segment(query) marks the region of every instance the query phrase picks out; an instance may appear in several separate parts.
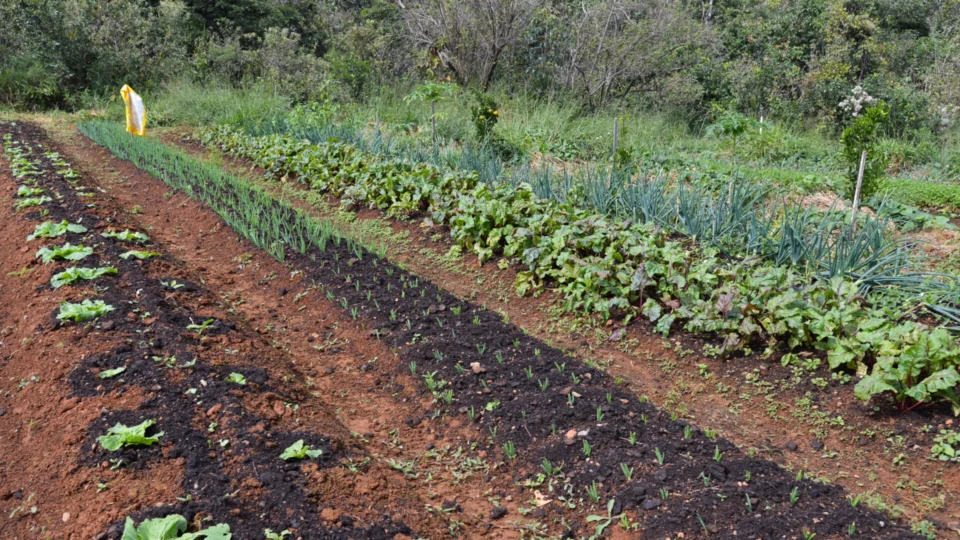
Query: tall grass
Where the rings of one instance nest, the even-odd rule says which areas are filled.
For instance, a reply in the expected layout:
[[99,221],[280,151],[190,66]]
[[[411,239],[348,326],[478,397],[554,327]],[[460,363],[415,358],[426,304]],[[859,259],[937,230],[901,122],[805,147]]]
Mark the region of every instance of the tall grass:
[[155,125],[184,125],[197,127],[215,124],[226,124],[238,126],[257,125],[285,115],[289,108],[289,100],[282,96],[277,96],[262,86],[250,86],[242,88],[213,84],[199,84],[186,81],[179,81],[168,84],[156,94],[143,96],[148,105],[149,122]]

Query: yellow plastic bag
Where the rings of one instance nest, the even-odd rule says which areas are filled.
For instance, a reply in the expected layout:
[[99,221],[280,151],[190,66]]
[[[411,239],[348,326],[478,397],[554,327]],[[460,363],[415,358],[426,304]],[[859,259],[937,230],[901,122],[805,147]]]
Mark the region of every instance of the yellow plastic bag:
[[130,86],[125,84],[122,88],[120,92],[126,106],[126,131],[142,137],[145,133],[147,118],[146,110],[141,98]]

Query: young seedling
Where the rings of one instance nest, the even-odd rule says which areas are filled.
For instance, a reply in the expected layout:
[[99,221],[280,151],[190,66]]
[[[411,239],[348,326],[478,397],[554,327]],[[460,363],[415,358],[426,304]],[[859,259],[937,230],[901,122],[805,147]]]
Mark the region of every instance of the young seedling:
[[127,368],[124,366],[116,368],[102,371],[97,375],[101,379],[109,379],[117,376],[124,372]]
[[105,449],[111,452],[116,451],[123,447],[130,446],[149,446],[159,441],[159,438],[164,435],[164,432],[160,432],[153,436],[146,436],[146,431],[155,424],[155,420],[147,420],[138,425],[129,427],[119,423],[108,429],[107,434],[102,436],[98,437],[97,441]]
[[602,411],[602,408],[598,406],[596,412],[597,423],[602,422],[604,415]]
[[512,441],[508,441],[502,445],[502,449],[504,453],[507,458],[513,460],[516,456],[516,447]]
[[409,364],[409,368],[411,372],[411,374],[415,376],[416,374],[417,367],[417,363],[415,361],[411,361]]
[[288,447],[278,456],[285,461],[294,460],[299,460],[307,458],[312,459],[316,458],[323,454],[321,449],[312,449],[310,445],[304,444],[304,440],[300,439]]
[[533,372],[532,367],[528,366],[523,370],[529,380],[533,378]]
[[719,450],[719,445],[715,446],[715,452],[713,458],[716,462],[720,462],[722,459],[724,454]]
[[684,439],[690,439],[692,436],[692,430],[691,426],[688,425],[684,427]]
[[544,379],[546,380],[542,380],[538,379],[538,385],[541,392],[542,392],[546,391],[549,386],[549,378]]
[[151,251],[131,250],[119,255],[120,258],[126,260],[132,258],[140,260],[144,260],[160,256],[160,253]]
[[655,453],[656,461],[662,466],[664,463],[664,459],[665,457],[663,453],[659,448],[655,448]]
[[611,499],[607,505],[607,516],[593,515],[589,515],[586,519],[586,523],[598,523],[595,529],[595,534],[590,538],[600,538],[606,528],[616,520],[619,519],[621,524],[625,529],[629,529],[629,523],[626,514],[621,514],[618,516],[613,516],[613,510],[615,506],[615,499]]
[[598,487],[595,480],[587,489],[588,495],[594,503],[599,503],[599,498]]
[[543,458],[541,466],[544,471],[548,476],[552,476],[556,469],[548,459]]
[[629,482],[632,478],[634,471],[635,470],[624,463],[621,463],[620,466],[621,470],[625,477],[625,479]]
[[57,319],[75,322],[83,322],[97,318],[115,309],[113,306],[107,304],[100,300],[93,301],[89,300],[83,300],[80,304],[65,302],[61,303]]
[[496,359],[498,363],[498,364],[502,364],[504,360],[503,357],[503,355],[501,351],[497,351],[495,354]]
[[114,275],[118,273],[117,269],[111,267],[99,268],[83,268],[71,267],[55,275],[51,279],[51,286],[56,289],[76,282],[80,280],[93,280],[105,275]]
[[573,407],[575,403],[575,397],[573,393],[574,392],[570,392],[567,396],[569,406]]
[[204,321],[200,325],[193,323],[187,325],[186,329],[195,331],[199,337],[204,333],[216,320],[211,318]]
[[225,381],[240,385],[246,385],[247,381],[243,375],[239,373],[233,372],[224,379]]
[[789,496],[791,505],[795,505],[799,500],[800,496],[799,495],[799,489],[798,487],[794,487],[791,491]]
[[477,350],[479,354],[479,355],[483,355],[487,348],[487,344],[479,344],[481,345],[477,345]]
[[592,452],[592,448],[588,441],[584,439],[583,444],[583,454],[588,458],[591,456]]
[[628,441],[630,445],[636,445],[637,443],[637,433],[635,432],[630,432],[628,437]]

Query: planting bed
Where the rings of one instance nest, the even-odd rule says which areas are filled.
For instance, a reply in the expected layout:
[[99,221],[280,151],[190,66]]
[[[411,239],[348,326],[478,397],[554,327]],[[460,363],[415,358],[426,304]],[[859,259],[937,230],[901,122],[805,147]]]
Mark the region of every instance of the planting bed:
[[[0,538],[119,538],[123,519],[179,514],[195,525],[229,524],[235,538],[264,538],[264,529],[288,530],[304,538],[388,538],[413,532],[406,523],[430,526],[415,493],[405,493],[402,485],[388,489],[390,503],[378,506],[353,495],[349,480],[323,471],[348,459],[362,460],[367,456],[325,402],[314,396],[286,354],[271,347],[250,328],[235,324],[224,305],[208,289],[189,282],[181,262],[167,254],[164,245],[149,241],[144,248],[164,254],[144,261],[120,258],[137,243],[103,238],[104,232],[129,228],[110,201],[67,172],[43,134],[29,124],[7,123],[0,128],[31,165],[18,181],[51,195],[52,200],[33,211],[6,212],[3,227],[3,273],[2,354],[3,392],[0,398],[0,499],[4,508]],[[157,444],[107,451],[96,439],[118,422],[131,427],[147,419],[157,421],[145,434],[163,433]],[[115,309],[94,321],[67,324],[56,319],[59,301],[101,300]],[[91,282],[52,290],[49,277],[72,264],[90,267],[115,266],[119,273]],[[55,246],[64,241],[93,247],[93,254],[80,261],[39,266],[32,255],[42,245]],[[47,240],[24,241],[40,222],[65,220],[88,230]],[[323,453],[315,459],[284,461],[277,456],[300,438]],[[17,185],[5,170],[2,180],[6,209]],[[332,519],[322,519],[323,508],[338,508]],[[242,384],[226,380],[234,373],[242,374]],[[100,376],[122,367],[126,369],[109,379]]]
[[[4,273],[33,268],[30,273],[2,277],[4,302],[34,302],[41,324],[4,312],[2,408],[19,411],[0,417],[3,433],[27,433],[0,443],[0,493],[5,510],[24,506],[17,519],[2,523],[17,536],[45,529],[84,538],[104,532],[128,514],[137,518],[173,513],[230,524],[236,538],[263,538],[263,529],[289,530],[302,538],[420,536],[594,535],[604,523],[603,534],[647,537],[788,538],[819,537],[911,538],[916,537],[878,513],[851,504],[840,487],[820,484],[745,453],[715,434],[672,418],[618,386],[609,375],[531,337],[482,307],[466,302],[346,241],[294,248],[295,229],[273,238],[267,225],[246,223],[240,211],[225,216],[239,227],[262,226],[257,242],[285,258],[278,263],[238,238],[210,211],[119,159],[102,168],[103,153],[82,142],[68,156],[101,172],[79,182],[103,193],[79,198],[61,175],[47,171],[37,179],[44,189],[62,194],[41,219],[82,221],[92,232],[65,239],[93,246],[97,265],[112,261],[120,273],[83,286],[50,291],[48,268],[37,266],[22,241],[41,217],[37,211],[8,215],[4,222],[5,252],[19,254],[2,265]],[[184,155],[175,167],[163,155],[141,152],[121,139],[115,149],[179,187],[188,187],[222,213],[240,205],[227,188],[205,191]],[[117,420],[129,426],[151,417],[165,433],[159,445],[120,452],[128,465],[115,472],[95,439]],[[59,299],[80,299],[79,289],[118,308],[92,323],[60,325],[52,319]],[[141,262],[117,259],[130,245],[97,238],[102,231],[127,228],[146,231],[161,257]],[[299,438],[325,452],[307,463],[286,464],[276,456]],[[44,470],[10,468],[11,460],[24,453],[47,463]],[[7,124],[18,141],[45,141],[34,127]],[[276,201],[271,212],[297,224],[293,209]],[[96,495],[99,478],[106,479],[106,495],[122,491],[112,505]],[[58,418],[59,398],[84,416]],[[95,374],[124,365],[128,369],[113,379],[99,379]],[[154,483],[158,487],[127,502],[123,496]],[[68,423],[74,431],[62,440],[55,426]],[[233,373],[243,374],[245,386],[224,380]],[[5,175],[4,193],[15,193],[16,185]],[[203,331],[186,327],[214,319]],[[9,378],[27,380],[20,389]]]

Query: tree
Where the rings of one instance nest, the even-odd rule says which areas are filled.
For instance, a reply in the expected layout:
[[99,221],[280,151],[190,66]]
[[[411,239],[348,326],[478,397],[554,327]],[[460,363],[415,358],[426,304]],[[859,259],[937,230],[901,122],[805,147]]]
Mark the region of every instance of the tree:
[[400,0],[399,4],[404,11],[407,25],[413,40],[430,54],[436,63],[449,73],[461,86],[476,85],[486,91],[493,80],[498,67],[510,47],[514,46],[543,0],[412,0],[407,4]]
[[713,41],[707,28],[700,20],[687,14],[679,0],[605,0],[583,4],[578,17],[571,21],[572,27],[566,48],[566,59],[559,67],[557,77],[563,86],[583,97],[591,108],[600,107],[612,99],[619,98],[650,88],[653,84],[672,74],[689,69],[703,61],[706,56],[703,49],[711,47]]

